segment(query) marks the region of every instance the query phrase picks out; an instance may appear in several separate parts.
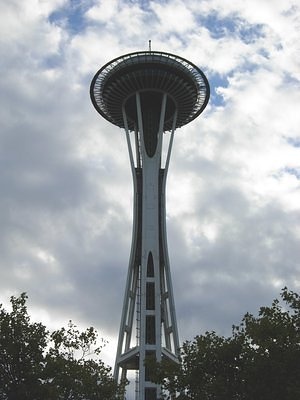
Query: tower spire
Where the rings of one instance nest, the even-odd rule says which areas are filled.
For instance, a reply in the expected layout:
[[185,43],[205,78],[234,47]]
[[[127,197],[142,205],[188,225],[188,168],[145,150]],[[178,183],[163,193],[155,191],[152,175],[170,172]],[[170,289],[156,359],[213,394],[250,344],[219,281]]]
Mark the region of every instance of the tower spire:
[[[166,225],[166,182],[175,129],[188,123],[199,115],[206,107],[209,97],[209,84],[203,72],[193,64],[178,56],[169,53],[151,52],[151,40],[149,40],[149,51],[127,54],[111,61],[98,71],[92,81],[90,91],[92,102],[98,112],[110,122],[125,129],[134,189],[133,235],[123,306],[114,374],[116,380],[125,379],[129,370],[137,370],[137,381],[136,400],[157,400],[161,394],[161,386],[151,382],[145,361],[149,357],[154,357],[158,362],[165,358],[175,363],[179,361],[179,342],[167,244]],[[171,132],[166,157],[162,157],[163,142],[166,138],[165,132]]]

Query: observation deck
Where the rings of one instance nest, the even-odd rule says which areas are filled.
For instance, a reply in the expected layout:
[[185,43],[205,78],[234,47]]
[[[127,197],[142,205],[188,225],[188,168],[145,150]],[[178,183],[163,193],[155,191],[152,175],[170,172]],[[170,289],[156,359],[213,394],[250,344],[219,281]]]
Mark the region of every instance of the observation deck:
[[150,119],[148,123],[152,125],[158,118],[162,93],[167,93],[166,113],[163,130],[168,131],[172,129],[173,116],[177,109],[176,128],[182,127],[200,115],[208,103],[210,92],[209,84],[203,72],[196,66],[186,59],[170,53],[153,51],[141,51],[127,54],[114,59],[105,65],[95,74],[90,87],[90,94],[92,102],[97,111],[108,121],[121,128],[125,128],[122,110],[124,106],[128,119],[128,130],[134,130],[137,124],[136,105],[135,93],[139,92],[142,97],[143,109]]

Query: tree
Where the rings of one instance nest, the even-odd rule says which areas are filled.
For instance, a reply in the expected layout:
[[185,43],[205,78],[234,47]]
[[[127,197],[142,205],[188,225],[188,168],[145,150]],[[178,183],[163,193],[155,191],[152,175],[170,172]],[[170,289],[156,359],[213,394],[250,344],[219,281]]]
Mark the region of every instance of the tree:
[[177,365],[164,361],[159,364],[151,365],[153,381],[162,383],[164,388],[171,393],[181,393],[179,399],[208,400],[300,400],[300,295],[284,288],[281,293],[283,304],[279,300],[275,299],[270,307],[261,307],[257,317],[247,313],[239,326],[233,326],[232,335],[227,338],[218,335],[214,332],[207,332],[203,335],[199,335],[192,341],[186,341],[181,348],[181,363]]
[[63,328],[50,333],[42,323],[31,323],[26,304],[27,295],[23,292],[18,298],[11,296],[12,312],[7,312],[0,304],[0,400],[112,400],[122,396],[124,389],[124,385],[118,386],[112,378],[110,367],[106,366],[99,357],[103,345],[96,347],[98,338],[96,330],[92,327],[81,333],[70,320],[67,330]]

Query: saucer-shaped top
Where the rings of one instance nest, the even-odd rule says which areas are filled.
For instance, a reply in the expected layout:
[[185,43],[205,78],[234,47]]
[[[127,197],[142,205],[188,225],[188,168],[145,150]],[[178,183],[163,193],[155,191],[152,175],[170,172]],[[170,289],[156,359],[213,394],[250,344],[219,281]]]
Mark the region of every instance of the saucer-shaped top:
[[196,66],[183,58],[169,53],[152,51],[131,53],[121,56],[104,65],[96,74],[91,82],[90,93],[92,102],[97,111],[107,120],[120,127],[124,127],[122,109],[124,105],[128,120],[129,129],[133,130],[137,121],[135,97],[136,92],[141,93],[143,100],[142,104],[153,105],[159,103],[163,93],[167,93],[167,104],[164,130],[171,130],[174,112],[177,108],[176,127],[181,127],[196,118],[204,109],[208,103],[210,91],[207,79],[202,71]]

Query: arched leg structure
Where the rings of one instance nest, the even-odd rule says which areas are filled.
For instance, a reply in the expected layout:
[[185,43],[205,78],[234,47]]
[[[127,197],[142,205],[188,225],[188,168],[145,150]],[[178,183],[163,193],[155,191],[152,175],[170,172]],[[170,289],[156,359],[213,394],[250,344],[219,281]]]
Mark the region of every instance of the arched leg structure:
[[[125,379],[128,370],[138,370],[137,400],[156,400],[160,397],[161,387],[150,381],[145,361],[146,357],[153,357],[158,361],[165,357],[178,363],[178,350],[179,346],[178,335],[167,245],[166,231],[165,196],[166,180],[176,122],[177,111],[173,117],[173,126],[165,166],[161,166],[162,154],[162,146],[166,113],[168,106],[168,97],[166,93],[161,93],[158,97],[160,104],[149,107],[142,92],[135,92],[135,102],[137,121],[133,142],[136,150],[133,152],[128,125],[128,117],[125,106],[123,106],[123,117],[133,178],[134,192],[134,214],[132,244],[124,299],[115,368],[115,379],[119,381],[121,368],[121,379]],[[136,334],[134,339],[134,329]]]

